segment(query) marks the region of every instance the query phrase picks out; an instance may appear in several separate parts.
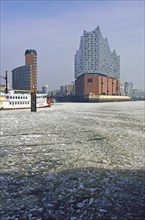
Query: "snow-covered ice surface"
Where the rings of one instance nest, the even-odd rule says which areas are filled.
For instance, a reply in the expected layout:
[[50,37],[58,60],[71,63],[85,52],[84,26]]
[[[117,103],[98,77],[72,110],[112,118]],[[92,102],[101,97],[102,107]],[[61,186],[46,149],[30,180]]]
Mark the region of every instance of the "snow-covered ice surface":
[[39,109],[36,113],[25,110],[0,111],[0,121],[1,125],[0,132],[0,211],[0,220],[27,220],[31,219],[38,220],[63,220],[67,219],[74,220],[99,220],[110,219],[112,220],[145,219],[145,169],[144,164],[145,160],[144,137],[145,130],[144,123],[145,103],[141,101],[139,102],[91,103],[57,103],[50,108],[46,109]]

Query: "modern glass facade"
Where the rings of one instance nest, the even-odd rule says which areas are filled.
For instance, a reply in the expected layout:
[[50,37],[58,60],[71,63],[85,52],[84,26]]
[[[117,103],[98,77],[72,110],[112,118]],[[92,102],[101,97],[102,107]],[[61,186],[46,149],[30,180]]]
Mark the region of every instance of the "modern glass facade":
[[75,58],[75,78],[79,77],[80,75],[89,73],[96,74],[103,74],[108,76],[109,77],[113,77],[117,79],[121,78],[120,77],[120,56],[117,55],[115,50],[111,51],[108,43],[107,38],[104,39],[101,33],[99,26],[97,28],[90,32],[84,31],[83,36],[81,36],[79,50],[76,51]]
[[124,87],[125,95],[130,96],[128,97],[132,97],[133,91],[133,83],[131,82],[125,82]]
[[12,71],[12,85],[14,90],[31,90],[31,78],[32,66],[30,65],[26,65],[18,67],[13,70]]

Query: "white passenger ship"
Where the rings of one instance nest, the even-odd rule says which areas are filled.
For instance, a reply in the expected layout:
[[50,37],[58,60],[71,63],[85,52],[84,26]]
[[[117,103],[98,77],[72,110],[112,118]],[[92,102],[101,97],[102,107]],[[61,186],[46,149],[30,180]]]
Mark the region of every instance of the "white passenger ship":
[[[5,110],[22,109],[31,109],[31,94],[29,93],[15,93],[12,91],[8,93],[0,93],[0,110]],[[47,94],[36,94],[36,104],[37,108],[50,107],[51,103],[50,99],[47,96]]]

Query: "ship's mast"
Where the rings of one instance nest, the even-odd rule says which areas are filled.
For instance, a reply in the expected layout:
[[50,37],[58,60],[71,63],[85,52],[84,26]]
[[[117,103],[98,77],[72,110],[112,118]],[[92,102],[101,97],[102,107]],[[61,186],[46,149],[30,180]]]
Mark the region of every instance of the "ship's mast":
[[8,80],[7,71],[5,71],[5,77],[6,87],[5,92],[8,93]]

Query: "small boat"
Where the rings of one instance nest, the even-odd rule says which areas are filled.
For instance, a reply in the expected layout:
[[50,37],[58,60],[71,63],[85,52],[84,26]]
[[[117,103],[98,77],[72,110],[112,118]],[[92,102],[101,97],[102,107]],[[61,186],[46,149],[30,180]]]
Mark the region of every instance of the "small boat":
[[[31,94],[29,93],[15,93],[12,91],[8,92],[10,93],[0,93],[0,110],[6,110],[23,109],[31,109]],[[39,108],[49,107],[51,106],[51,102],[50,98],[48,98],[47,94],[36,94],[36,107]]]

